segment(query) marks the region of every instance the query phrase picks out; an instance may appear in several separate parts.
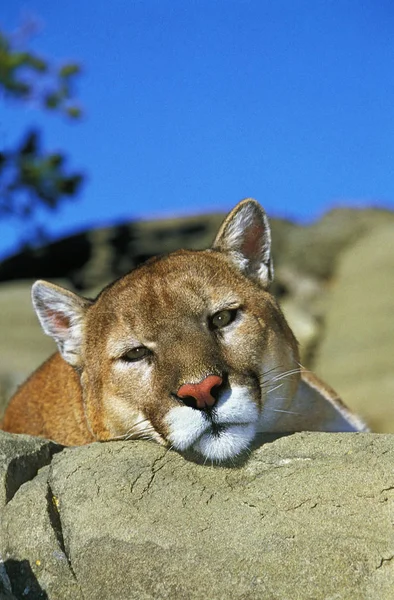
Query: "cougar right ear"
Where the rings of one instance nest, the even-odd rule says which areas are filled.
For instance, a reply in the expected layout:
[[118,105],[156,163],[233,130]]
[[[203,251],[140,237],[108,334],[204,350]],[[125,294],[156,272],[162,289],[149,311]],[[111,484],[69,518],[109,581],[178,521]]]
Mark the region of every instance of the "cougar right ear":
[[51,283],[39,280],[35,282],[32,288],[32,299],[34,307],[42,327],[45,333],[54,339],[62,356],[68,363],[74,367],[81,367],[81,346],[83,337],[84,319],[86,311],[93,302],[81,297],[61,287]]
[[260,283],[263,287],[268,288],[273,278],[273,267],[271,255],[271,233],[268,219],[264,210],[256,200],[249,198],[238,203],[224,221],[216,237],[212,249],[226,253],[232,261],[244,274]]

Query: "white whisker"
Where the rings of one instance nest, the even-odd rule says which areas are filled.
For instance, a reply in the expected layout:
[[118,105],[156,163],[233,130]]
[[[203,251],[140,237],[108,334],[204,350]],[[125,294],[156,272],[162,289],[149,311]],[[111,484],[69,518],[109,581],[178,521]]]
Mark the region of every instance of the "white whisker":
[[282,384],[279,384],[273,388],[269,389],[267,393],[269,394],[276,390],[281,388],[282,386],[283,388],[284,383],[280,383]]
[[277,366],[272,368],[262,373],[262,377],[264,377],[277,370],[282,368],[282,366],[280,365]]
[[133,430],[145,423],[149,424],[141,431],[145,431],[148,428],[153,428],[150,423],[148,419],[142,419],[138,421],[137,421],[131,425],[131,427],[123,434],[119,436],[114,436],[116,437],[112,438],[114,440],[127,438],[126,437],[133,434]]
[[291,411],[279,409],[271,408],[267,407],[267,410],[272,410],[270,411],[285,413],[301,416],[301,413],[299,413]]
[[146,439],[155,440],[155,436],[156,432],[154,428],[148,419],[144,418],[139,420],[132,424],[127,431],[123,434],[112,438],[114,440],[129,440]]
[[272,381],[278,381],[285,378],[301,372],[301,369],[297,368],[298,369],[293,369],[279,375],[272,378]]

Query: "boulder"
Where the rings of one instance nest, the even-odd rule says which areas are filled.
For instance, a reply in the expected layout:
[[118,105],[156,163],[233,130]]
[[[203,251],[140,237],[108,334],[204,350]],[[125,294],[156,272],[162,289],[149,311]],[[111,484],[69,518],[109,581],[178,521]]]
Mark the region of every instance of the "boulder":
[[[6,591],[18,598],[100,599],[104,600],[229,598],[281,600],[368,599],[391,600],[394,587],[394,485],[393,481],[394,437],[389,435],[303,433],[268,439],[245,460],[232,467],[201,465],[153,443],[141,441],[98,443],[76,448],[66,448],[52,456],[51,462],[23,483],[1,511],[0,550],[9,584]],[[18,445],[18,436],[2,433],[0,445]]]
[[[50,441],[25,435],[10,435],[0,431],[0,600],[17,600],[21,598],[46,598],[35,593],[39,591],[38,585],[32,585],[34,578],[28,561],[24,559],[18,561],[13,558],[4,563],[3,550],[5,540],[2,511],[10,502],[18,490],[28,481],[34,480],[29,493],[39,486],[42,477],[38,473],[39,469],[50,463],[52,456],[62,450],[61,446]],[[37,524],[40,517],[40,503],[29,502],[28,496],[19,496],[23,503],[23,508]],[[29,580],[29,586],[35,595],[23,594],[26,590],[26,579],[29,572],[32,576]],[[35,544],[38,540],[33,536],[30,543]],[[51,534],[53,529],[49,528],[46,533]]]
[[11,435],[4,432],[0,431],[0,509],[4,507],[13,497],[22,484],[34,478],[40,468],[50,463],[52,456],[57,452],[61,451],[63,447],[51,441],[27,435]]
[[196,249],[209,247],[224,216],[223,214],[209,214],[156,220],[138,221],[91,229],[51,242],[44,246],[27,249],[0,262],[0,281],[6,281],[22,279],[52,278],[63,278],[68,281],[67,285],[82,290],[96,288],[100,289],[110,281],[125,273],[156,254],[167,253],[182,247]]
[[317,373],[334,387],[346,403],[365,418],[373,431],[394,432],[394,223],[389,223],[374,227],[344,252],[339,261],[337,270],[331,285],[331,291],[324,324],[324,332],[313,367]]
[[21,281],[9,283],[1,283],[0,288],[0,354],[1,358],[0,369],[0,419],[7,400],[21,382],[41,364],[49,355],[55,351],[55,345],[52,339],[43,334],[31,302],[31,289],[32,281]]

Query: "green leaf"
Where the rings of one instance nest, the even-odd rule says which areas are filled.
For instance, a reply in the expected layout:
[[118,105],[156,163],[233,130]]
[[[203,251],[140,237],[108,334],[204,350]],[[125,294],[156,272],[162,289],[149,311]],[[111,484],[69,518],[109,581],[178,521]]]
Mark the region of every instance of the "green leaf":
[[[0,218],[13,218],[29,224],[31,230],[30,239],[34,241],[34,224],[39,207],[49,210],[57,209],[64,200],[75,197],[84,179],[81,173],[70,171],[65,167],[66,157],[61,151],[46,152],[41,149],[41,129],[26,131],[20,142],[7,149],[1,148],[0,155]],[[73,93],[73,78],[82,71],[77,63],[69,63],[59,67],[51,61],[46,60],[27,50],[14,47],[13,37],[0,31],[0,103],[1,94],[15,101],[29,101],[31,97],[42,109],[48,109],[73,119],[78,119],[82,113]]]
[[64,65],[59,71],[59,76],[62,78],[67,78],[75,75],[80,73],[81,69],[79,65],[75,63],[71,63]]
[[60,189],[63,194],[68,195],[75,195],[77,192],[82,182],[83,178],[82,174],[78,174],[63,179],[60,183]]
[[25,61],[25,64],[28,65],[37,71],[43,73],[47,72],[48,68],[48,66],[47,62],[40,58],[31,54],[28,54]]
[[38,134],[35,130],[28,132],[20,147],[19,151],[20,155],[24,156],[29,155],[36,154],[38,147]]
[[6,89],[8,91],[19,97],[26,97],[30,95],[32,89],[30,85],[24,82],[15,80],[14,79],[2,80],[0,77],[0,83],[2,83]]
[[79,107],[75,106],[70,106],[66,108],[66,113],[70,118],[75,119],[79,119],[82,115],[82,111]]
[[59,153],[53,153],[48,155],[47,160],[48,168],[49,168],[53,170],[58,170],[62,167],[64,163],[65,157]]
[[44,104],[47,109],[52,110],[58,108],[60,104],[62,99],[57,92],[52,92],[47,94],[44,98]]

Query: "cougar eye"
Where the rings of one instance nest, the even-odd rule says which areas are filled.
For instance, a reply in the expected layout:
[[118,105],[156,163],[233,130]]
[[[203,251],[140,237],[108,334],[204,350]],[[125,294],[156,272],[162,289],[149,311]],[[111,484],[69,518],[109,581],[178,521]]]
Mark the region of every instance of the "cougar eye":
[[126,361],[127,362],[135,362],[147,357],[151,354],[151,351],[147,348],[143,346],[139,346],[141,347],[137,347],[130,350],[122,356],[122,360]]
[[210,325],[212,329],[220,329],[225,327],[231,323],[235,318],[237,313],[237,309],[228,309],[220,311],[213,315],[210,319]]

